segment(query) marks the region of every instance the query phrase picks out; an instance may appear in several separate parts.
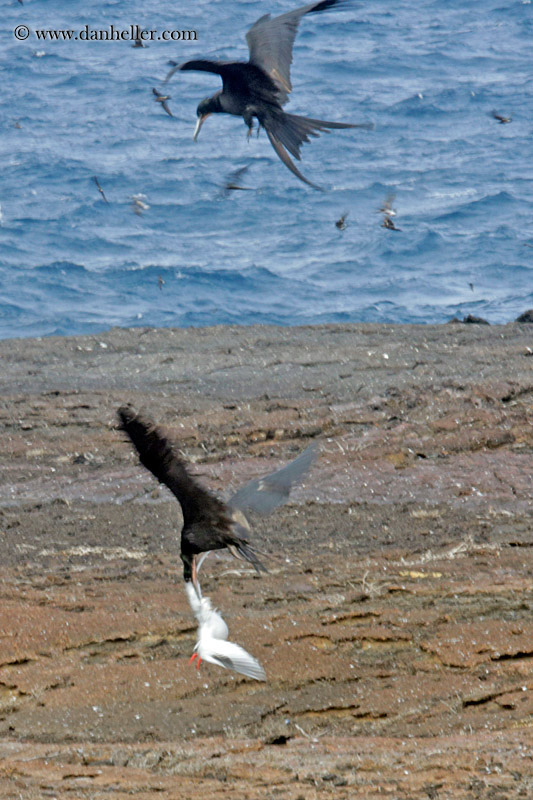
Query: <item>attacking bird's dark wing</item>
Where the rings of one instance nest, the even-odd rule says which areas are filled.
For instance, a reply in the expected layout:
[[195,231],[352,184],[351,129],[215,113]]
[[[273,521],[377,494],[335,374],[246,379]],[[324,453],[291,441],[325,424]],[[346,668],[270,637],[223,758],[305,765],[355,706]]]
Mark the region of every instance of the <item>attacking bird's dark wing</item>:
[[179,64],[175,64],[167,74],[164,80],[164,84],[178,71],[190,71],[204,71],[217,74],[223,77],[226,62],[218,62],[207,60],[192,60]]
[[118,411],[120,429],[127,433],[138,453],[140,461],[158,480],[166,485],[178,500],[182,509],[184,523],[181,544],[185,580],[195,580],[191,555],[215,549],[228,548],[235,555],[240,555],[251,563],[257,571],[267,571],[248,543],[248,527],[246,521],[238,511],[234,512],[213,494],[201,486],[194,477],[189,474],[185,464],[176,451],[175,447],[159,428],[148,418],[136,413],[130,406],[123,406]]
[[295,459],[280,469],[262,478],[253,480],[240,489],[229,499],[228,504],[231,508],[239,509],[244,513],[251,511],[263,515],[270,513],[279,506],[286,502],[294,485],[300,482],[309,469],[317,454],[317,445],[313,444],[307,448]]
[[136,412],[129,406],[123,406],[118,411],[120,427],[130,438],[138,453],[141,463],[162,483],[166,485],[178,500],[182,509],[185,527],[205,524],[216,520],[217,526],[222,521],[227,521],[229,527],[231,523],[228,516],[225,504],[209,491],[201,486],[194,477],[190,475],[185,464],[170,441],[151,420]]
[[223,82],[223,94],[237,101],[239,106],[238,111],[224,107],[222,110],[228,113],[236,113],[241,115],[247,102],[262,100],[268,103],[277,102],[278,86],[264,71],[253,64],[245,62],[219,62],[200,59],[186,62],[172,68],[168,73],[164,82],[168,81],[176,71],[194,71],[207,72],[219,75]]
[[293,45],[301,18],[306,14],[319,12],[344,5],[347,0],[321,0],[286,13],[272,19],[268,13],[255,22],[246,35],[249,51],[249,63],[255,65],[265,71],[275,83],[279,91],[278,102],[282,105],[287,102],[288,96],[292,88],[290,73]]

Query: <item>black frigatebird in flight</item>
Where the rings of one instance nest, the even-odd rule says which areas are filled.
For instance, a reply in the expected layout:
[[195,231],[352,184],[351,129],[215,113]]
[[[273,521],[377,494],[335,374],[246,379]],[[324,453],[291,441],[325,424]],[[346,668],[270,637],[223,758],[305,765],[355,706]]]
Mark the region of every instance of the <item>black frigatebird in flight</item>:
[[260,479],[252,480],[231,497],[226,503],[202,486],[190,472],[171,441],[147,416],[136,412],[127,404],[118,409],[119,426],[129,437],[137,451],[141,462],[160,482],[166,485],[175,496],[180,504],[183,516],[183,525],[181,533],[181,557],[184,569],[184,581],[193,583],[200,598],[201,594],[197,580],[196,556],[204,552],[228,548],[233,555],[247,559],[258,572],[267,571],[248,542],[250,527],[246,516],[250,511],[259,514],[268,514],[288,499],[292,487],[301,480],[309,468],[316,455],[316,448],[312,445],[286,466]]
[[252,133],[254,116],[258,121],[259,128],[264,128],[275,151],[281,160],[299,179],[316,189],[322,189],[304,177],[290,158],[289,153],[297,160],[301,160],[300,149],[302,144],[330,129],[357,128],[373,129],[373,125],[330,122],[286,113],[282,107],[287,101],[292,88],[290,77],[293,45],[301,18],[306,15],[344,6],[347,0],[321,0],[273,18],[266,14],[256,21],[246,35],[249,51],[249,62],[216,62],[208,60],[192,60],[173,67],[166,77],[165,82],[178,70],[204,71],[219,75],[222,79],[223,89],[199,103],[197,110],[197,122],[193,138],[196,139],[204,121],[211,113],[226,113],[243,117],[248,127],[248,136]]

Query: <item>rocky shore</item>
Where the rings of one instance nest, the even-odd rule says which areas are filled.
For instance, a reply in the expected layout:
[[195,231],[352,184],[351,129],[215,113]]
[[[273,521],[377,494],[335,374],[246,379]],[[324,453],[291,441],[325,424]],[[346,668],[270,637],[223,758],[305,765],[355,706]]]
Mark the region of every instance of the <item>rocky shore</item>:
[[[533,692],[533,328],[529,324],[417,326],[363,324],[298,328],[118,329],[97,336],[1,341],[0,523],[2,598],[0,605],[0,789],[5,798],[232,798],[304,800],[311,798],[422,800],[504,800],[533,797]],[[232,637],[264,664],[269,681],[260,684],[207,664],[198,671],[187,663],[195,641],[195,626],[182,588],[178,504],[138,464],[131,447],[116,430],[116,408],[128,401],[166,427],[204,482],[222,495],[288,461],[315,439],[321,451],[307,480],[273,516],[258,521],[253,531],[258,548],[272,553],[268,575],[258,577],[247,565],[229,558],[206,564],[202,587],[224,614]]]

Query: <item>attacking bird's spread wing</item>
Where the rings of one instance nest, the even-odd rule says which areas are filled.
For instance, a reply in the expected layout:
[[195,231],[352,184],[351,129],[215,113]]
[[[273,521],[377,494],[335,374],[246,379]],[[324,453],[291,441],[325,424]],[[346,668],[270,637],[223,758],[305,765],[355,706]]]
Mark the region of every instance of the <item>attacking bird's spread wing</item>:
[[[121,429],[126,432],[137,450],[141,462],[156,478],[170,489],[179,502],[182,509],[184,525],[181,536],[182,556],[218,549],[229,548],[234,554],[238,554],[250,562],[257,571],[268,572],[248,543],[248,531],[245,525],[234,519],[231,510],[212,493],[200,485],[194,477],[190,475],[185,464],[176,451],[175,447],[159,428],[148,418],[136,413],[130,406],[122,406],[118,412]],[[187,582],[188,570],[184,562],[184,575]]]
[[[193,71],[206,72],[218,75],[222,78],[223,86],[223,92],[226,98],[235,97],[240,99],[249,97],[251,92],[257,98],[271,101],[277,93],[277,86],[267,74],[256,66],[249,63],[214,61],[203,59],[198,59],[185,62],[174,67],[168,72],[164,82],[168,81],[176,71]],[[228,113],[236,113],[230,108],[223,108]],[[236,114],[240,115],[243,111],[239,110]]]
[[[189,473],[185,464],[170,441],[152,421],[141,414],[137,414],[130,406],[123,406],[118,411],[121,429],[129,436],[137,451],[141,462],[160,482],[165,484],[175,496],[181,505],[185,526],[189,527],[204,524],[216,519],[216,526],[226,519],[226,505],[213,494],[198,483]],[[229,526],[231,521],[227,520]]]
[[239,509],[245,513],[249,511],[264,515],[269,513],[279,506],[286,502],[294,485],[300,482],[309,469],[317,454],[317,446],[313,443],[295,459],[280,469],[262,478],[253,480],[236,492],[227,503],[232,507]]
[[202,71],[220,75],[222,78],[224,75],[225,69],[229,62],[218,62],[202,59],[198,59],[179,64],[175,64],[167,74],[164,80],[164,84],[178,71]]
[[264,15],[251,27],[246,36],[249,49],[249,62],[259,67],[267,73],[275,83],[279,91],[278,102],[283,105],[287,100],[292,87],[290,76],[290,68],[292,61],[292,51],[300,20],[305,14],[320,12],[335,7],[341,7],[346,0],[322,0],[288,12],[272,19],[269,14]]

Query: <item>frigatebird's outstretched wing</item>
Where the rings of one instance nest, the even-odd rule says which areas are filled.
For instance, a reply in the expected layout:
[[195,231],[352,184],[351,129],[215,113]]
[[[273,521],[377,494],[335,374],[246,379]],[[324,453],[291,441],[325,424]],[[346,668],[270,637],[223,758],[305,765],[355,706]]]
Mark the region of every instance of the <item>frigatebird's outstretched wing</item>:
[[261,478],[252,480],[233,495],[227,503],[230,507],[239,509],[245,513],[251,511],[263,515],[268,514],[287,501],[293,486],[300,482],[309,469],[317,454],[317,446],[313,443],[296,458],[280,469]]
[[293,46],[301,18],[306,14],[319,12],[344,5],[347,0],[321,0],[283,14],[274,18],[267,14],[258,19],[249,30],[246,36],[249,49],[249,63],[256,65],[266,72],[276,84],[279,91],[278,102],[282,105],[286,103],[292,87],[290,76]]
[[189,472],[185,463],[178,454],[177,449],[150,418],[138,413],[130,406],[122,406],[118,411],[120,429],[126,433],[135,447],[141,462],[159,481],[167,486],[177,499],[182,509],[185,527],[214,524],[217,529],[221,519],[229,523],[226,505],[211,492],[203,487]]

